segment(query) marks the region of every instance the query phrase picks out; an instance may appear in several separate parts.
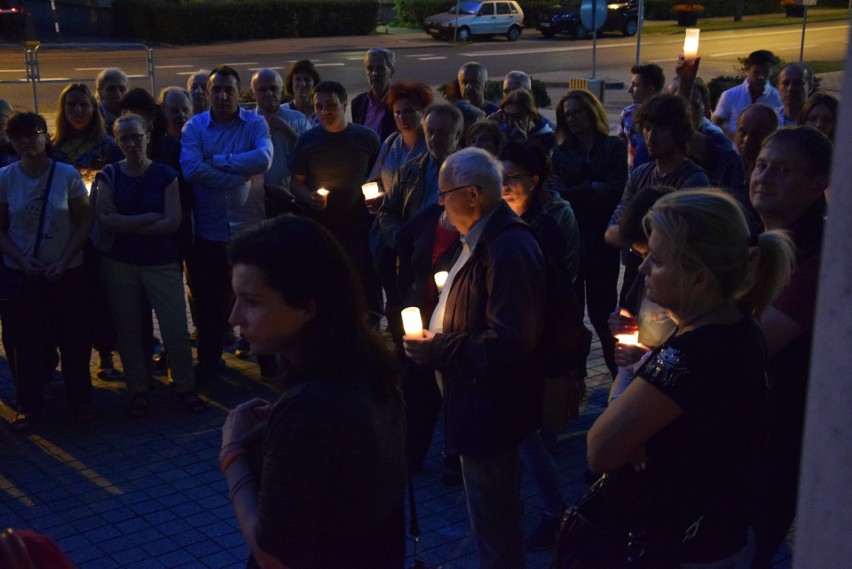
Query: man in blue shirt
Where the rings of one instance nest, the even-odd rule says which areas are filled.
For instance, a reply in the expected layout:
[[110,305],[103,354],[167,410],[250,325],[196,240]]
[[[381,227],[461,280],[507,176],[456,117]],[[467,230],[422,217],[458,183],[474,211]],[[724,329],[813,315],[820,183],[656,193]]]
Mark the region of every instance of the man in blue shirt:
[[230,284],[226,247],[232,235],[244,226],[245,210],[248,206],[253,177],[261,177],[271,167],[273,148],[266,119],[252,112],[241,109],[239,105],[240,81],[238,73],[228,66],[219,66],[209,73],[208,88],[210,110],[194,116],[184,127],[180,160],[184,178],[193,185],[194,197],[193,213],[194,241],[186,259],[197,313],[198,353],[197,379],[204,380],[215,374],[220,364],[223,331],[226,323]]

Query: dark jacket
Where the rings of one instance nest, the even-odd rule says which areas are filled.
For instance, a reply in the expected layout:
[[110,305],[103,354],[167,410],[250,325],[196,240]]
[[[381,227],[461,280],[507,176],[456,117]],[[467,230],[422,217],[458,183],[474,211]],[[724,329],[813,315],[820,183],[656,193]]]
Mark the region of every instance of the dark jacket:
[[449,454],[486,455],[502,451],[520,443],[539,423],[541,404],[541,383],[535,355],[544,327],[545,268],[541,251],[529,226],[516,216],[506,204],[501,202],[490,218],[469,260],[457,273],[447,300],[442,333],[436,335],[431,345],[430,364],[443,373],[446,449]]
[[431,155],[427,153],[421,156],[409,161],[401,168],[394,181],[393,188],[378,214],[377,218],[380,226],[382,236],[391,248],[396,248],[396,234],[402,224],[412,217],[417,210],[426,193],[426,178],[425,174]]
[[439,271],[449,271],[460,249],[458,240],[433,265],[432,260],[437,225],[444,209],[441,205],[432,204],[401,225],[396,235],[397,251],[399,257],[398,278],[399,292],[404,306],[416,306],[422,308],[427,305],[434,308],[436,298],[426,298],[427,290],[434,290],[431,285],[434,274]]
[[[368,92],[363,92],[352,99],[351,105],[352,121],[363,126],[368,106]],[[384,142],[387,137],[397,130],[392,110],[390,107],[386,106],[384,115],[382,119],[380,130],[378,134],[380,141]]]

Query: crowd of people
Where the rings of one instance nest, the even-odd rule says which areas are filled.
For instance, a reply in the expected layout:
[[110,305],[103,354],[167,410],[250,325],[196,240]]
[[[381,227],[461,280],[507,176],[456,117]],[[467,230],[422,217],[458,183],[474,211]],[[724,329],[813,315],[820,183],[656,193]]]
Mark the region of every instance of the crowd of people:
[[[223,428],[220,463],[253,566],[400,568],[405,554],[403,494],[407,477],[419,473],[443,407],[445,484],[463,483],[481,568],[523,568],[526,552],[558,546],[566,567],[615,567],[637,551],[647,567],[766,569],[794,518],[820,249],[837,110],[837,99],[814,90],[813,71],[803,63],[786,64],[772,87],[773,54],[762,50],[748,55],[744,82],[723,93],[714,109],[698,72],[700,60],[680,59],[668,90],[663,69],[651,63],[632,68],[631,103],[612,127],[601,102],[587,89],[569,90],[557,101],[555,123],[538,113],[529,74],[514,70],[505,76],[500,103],[486,100],[487,69],[476,61],[464,64],[442,103],[424,83],[393,80],[397,62],[392,51],[373,47],[363,57],[369,90],[351,98],[343,84],[322,78],[310,60],[295,61],[285,76],[265,68],[251,76],[252,109],[241,105],[242,77],[227,64],[189,75],[186,87],[170,85],[157,94],[131,88],[121,69],[105,69],[94,89],[76,82],[63,89],[53,132],[40,115],[0,105],[4,137],[0,145],[1,337],[16,386],[14,430],[31,430],[44,410],[43,391],[60,361],[70,403],[79,422],[95,419],[89,361],[93,348],[99,356],[99,377],[126,381],[128,414],[137,419],[149,414],[148,381],[156,365],[167,366],[181,409],[201,414],[208,408],[196,389],[217,379],[225,344],[238,342],[240,357],[256,356],[263,376],[276,379],[283,395],[275,403],[255,398],[232,410]],[[582,324],[587,311],[613,382],[608,407],[588,433],[589,471],[601,476],[558,536],[566,505],[549,451],[583,398],[591,332]],[[542,517],[531,534],[523,534],[521,476],[528,476],[543,497]],[[419,308],[421,331],[403,325],[402,308]],[[165,350],[155,362],[152,312],[156,315]],[[194,367],[190,336],[198,337]]]

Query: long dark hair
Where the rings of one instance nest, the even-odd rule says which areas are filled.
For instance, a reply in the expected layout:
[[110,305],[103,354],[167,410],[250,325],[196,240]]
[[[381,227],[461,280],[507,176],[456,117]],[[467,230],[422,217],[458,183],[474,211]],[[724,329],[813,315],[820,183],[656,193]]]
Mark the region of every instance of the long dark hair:
[[303,327],[301,352],[285,380],[287,386],[314,379],[351,383],[361,382],[370,387],[379,399],[385,400],[398,393],[398,365],[392,349],[368,324],[365,299],[360,281],[342,247],[327,230],[312,220],[283,214],[247,230],[233,240],[229,254],[232,265],[241,264],[257,267],[264,274],[267,285],[278,292],[289,305],[305,309],[312,301],[315,305],[315,316]]

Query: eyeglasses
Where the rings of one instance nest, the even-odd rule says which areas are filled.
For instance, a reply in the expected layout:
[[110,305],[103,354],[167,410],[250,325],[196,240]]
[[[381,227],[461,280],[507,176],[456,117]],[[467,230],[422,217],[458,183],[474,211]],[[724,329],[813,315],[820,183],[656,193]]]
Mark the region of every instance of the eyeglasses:
[[120,145],[126,145],[132,143],[138,145],[144,140],[146,134],[133,134],[129,135],[126,135],[119,138],[117,140]]
[[46,134],[46,130],[37,130],[27,134],[15,135],[9,136],[10,140],[15,141],[34,141],[39,135]]
[[445,191],[438,191],[438,201],[445,199],[448,194],[464,189],[468,188],[473,187],[481,191],[481,187],[477,185],[473,184],[463,184],[465,185],[458,186],[449,190]]

